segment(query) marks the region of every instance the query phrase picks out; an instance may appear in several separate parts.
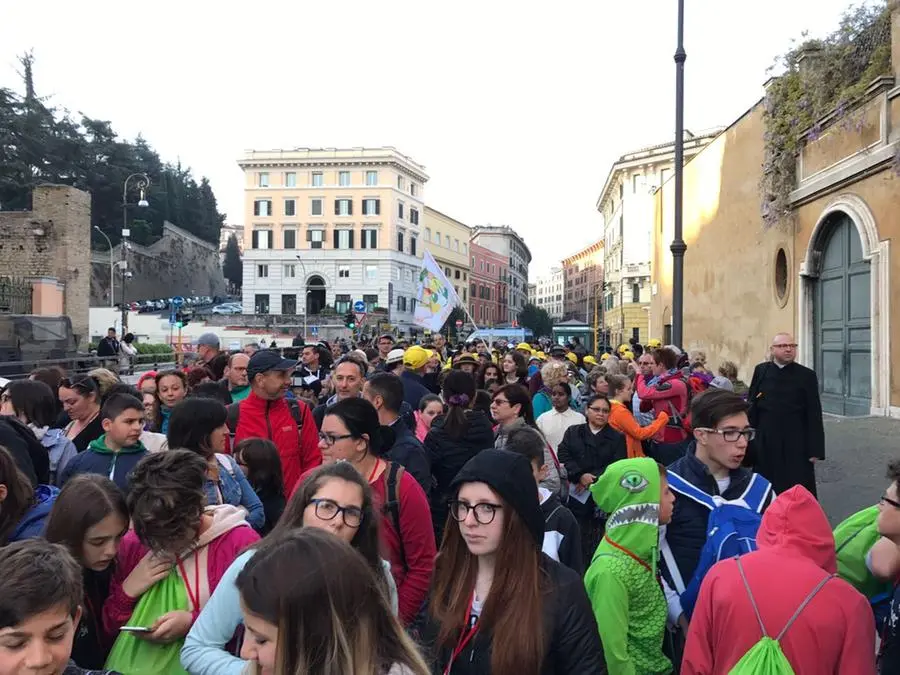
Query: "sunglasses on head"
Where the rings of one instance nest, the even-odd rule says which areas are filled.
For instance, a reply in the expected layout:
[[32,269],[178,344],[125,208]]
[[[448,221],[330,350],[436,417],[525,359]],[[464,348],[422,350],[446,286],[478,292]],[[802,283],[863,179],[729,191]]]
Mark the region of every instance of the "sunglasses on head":
[[76,379],[64,378],[60,379],[60,386],[78,391],[82,393],[89,393],[98,391],[98,384],[96,380],[89,376],[84,376],[86,377]]

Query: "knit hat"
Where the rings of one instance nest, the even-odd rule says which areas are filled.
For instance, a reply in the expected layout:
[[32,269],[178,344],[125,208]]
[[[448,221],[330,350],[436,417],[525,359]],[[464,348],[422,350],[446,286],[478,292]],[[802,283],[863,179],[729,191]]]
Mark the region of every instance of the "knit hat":
[[542,547],[544,535],[544,520],[538,499],[534,476],[529,461],[522,455],[504,450],[497,450],[492,448],[480,451],[463,466],[451,483],[451,494],[456,495],[460,486],[464,483],[479,482],[485,483],[499,495],[520,517],[534,538],[538,549]]

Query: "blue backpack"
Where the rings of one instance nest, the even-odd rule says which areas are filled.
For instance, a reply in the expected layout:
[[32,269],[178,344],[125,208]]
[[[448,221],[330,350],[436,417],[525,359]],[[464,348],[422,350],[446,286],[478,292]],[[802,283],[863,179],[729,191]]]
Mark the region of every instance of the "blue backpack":
[[689,583],[685,585],[673,556],[667,545],[663,546],[662,553],[679,595],[683,611],[689,619],[696,603],[702,581],[711,567],[721,560],[738,557],[757,549],[756,536],[761,520],[761,513],[772,491],[771,484],[762,476],[754,473],[744,493],[736,500],[726,500],[719,496],[711,496],[673,472],[668,470],[667,475],[670,488],[679,495],[697,502],[710,510],[707,526],[707,538],[701,551],[697,567]]

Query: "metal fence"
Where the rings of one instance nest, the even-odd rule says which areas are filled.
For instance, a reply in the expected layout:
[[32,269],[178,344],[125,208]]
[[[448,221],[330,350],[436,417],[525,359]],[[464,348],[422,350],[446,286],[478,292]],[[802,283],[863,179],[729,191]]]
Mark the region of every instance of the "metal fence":
[[191,352],[181,353],[180,364],[175,353],[135,355],[127,364],[114,357],[99,357],[92,355],[76,356],[64,359],[32,360],[0,363],[0,377],[8,379],[25,379],[32,371],[42,368],[59,368],[70,378],[84,375],[95,368],[106,368],[118,375],[124,382],[135,383],[142,372],[164,370],[174,368],[182,364],[187,364],[196,360],[197,355]]
[[16,314],[30,314],[32,310],[32,284],[23,279],[8,277],[0,278],[0,312]]

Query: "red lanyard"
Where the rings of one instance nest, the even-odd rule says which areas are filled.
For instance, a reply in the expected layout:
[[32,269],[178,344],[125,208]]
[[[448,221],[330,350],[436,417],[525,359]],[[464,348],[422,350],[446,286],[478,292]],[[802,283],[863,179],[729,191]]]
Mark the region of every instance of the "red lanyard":
[[[478,631],[479,625],[476,618],[476,623],[462,633],[459,642],[452,652],[451,657],[444,671],[444,675],[448,675],[451,671],[453,664],[456,659],[462,652]],[[466,614],[466,622],[468,623],[471,619],[471,615],[475,597],[474,590],[470,599]]]
[[376,462],[368,478],[367,482],[371,484],[380,465],[381,460],[376,458]]
[[195,571],[194,588],[196,595],[193,593],[187,577],[183,563],[180,559],[178,564],[186,589],[189,599],[192,604],[195,611],[200,611],[200,570],[199,572],[200,560],[199,555],[195,551]]
[[653,573],[651,567],[644,561],[632,552],[610,539],[608,535],[604,535],[605,540],[611,544],[612,546],[621,551],[632,558],[649,571]]

